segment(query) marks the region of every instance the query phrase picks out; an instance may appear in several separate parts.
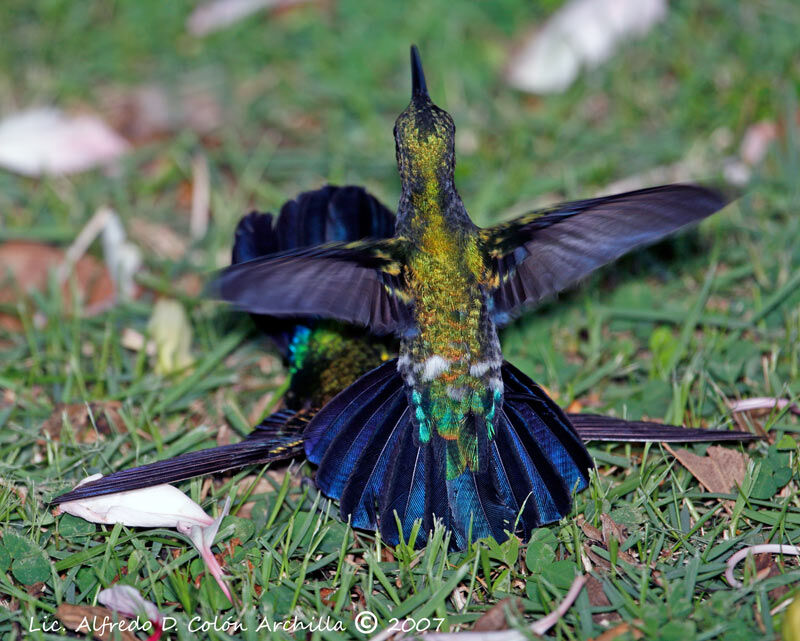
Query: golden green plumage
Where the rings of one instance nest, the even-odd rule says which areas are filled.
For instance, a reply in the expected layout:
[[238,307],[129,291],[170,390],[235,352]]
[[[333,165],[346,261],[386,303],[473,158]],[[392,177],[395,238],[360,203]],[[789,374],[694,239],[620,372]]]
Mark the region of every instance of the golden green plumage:
[[477,472],[483,467],[479,444],[492,438],[496,405],[502,401],[502,385],[499,372],[501,361],[496,331],[489,317],[484,287],[489,274],[479,244],[478,230],[470,221],[453,183],[455,127],[449,115],[432,103],[425,92],[414,93],[410,106],[399,117],[395,127],[398,161],[403,187],[396,230],[406,240],[407,254],[404,262],[406,289],[414,303],[415,333],[401,340],[399,368],[411,390],[410,396],[421,442],[428,442],[435,434],[446,442],[447,478],[452,480],[468,469]]

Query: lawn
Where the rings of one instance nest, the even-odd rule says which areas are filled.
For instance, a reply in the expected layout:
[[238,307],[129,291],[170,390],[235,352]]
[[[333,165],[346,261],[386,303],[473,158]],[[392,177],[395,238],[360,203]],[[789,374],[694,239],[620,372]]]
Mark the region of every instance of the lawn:
[[[755,397],[797,398],[800,363],[800,59],[797,54],[800,8],[790,0],[671,2],[666,20],[559,95],[534,98],[508,88],[502,74],[510,50],[562,3],[515,0],[379,3],[321,0],[278,12],[263,12],[203,38],[186,33],[192,2],[6,1],[0,12],[0,116],[42,103],[101,114],[137,143],[113,171],[91,171],[64,178],[25,178],[0,170],[0,241],[36,240],[67,248],[98,207],[113,207],[142,250],[141,296],[94,315],[74,314],[76,291],[51,284],[23,305],[3,298],[0,311],[22,321],[0,332],[0,632],[4,639],[57,638],[45,629],[60,604],[94,605],[98,591],[118,581],[135,586],[177,623],[169,638],[230,638],[219,631],[192,632],[191,621],[238,620],[237,639],[261,639],[258,622],[331,617],[346,629],[314,631],[310,639],[369,638],[354,626],[354,614],[368,608],[384,630],[392,617],[442,620],[441,630],[469,629],[490,606],[512,595],[506,614],[512,627],[540,618],[561,601],[576,573],[591,572],[590,587],[547,635],[560,639],[591,639],[614,627],[612,638],[682,639],[774,639],[800,574],[794,558],[747,567],[744,587],[734,589],[723,579],[726,558],[745,545],[800,541],[796,435],[800,424],[788,411],[741,417],[742,425],[769,430],[770,442],[728,448],[750,457],[743,484],[731,494],[710,493],[661,445],[593,445],[598,471],[567,520],[536,532],[530,544],[477,542],[464,552],[450,552],[439,531],[424,550],[385,547],[372,533],[355,532],[338,520],[338,510],[303,480],[313,469],[304,463],[183,482],[180,487],[213,514],[229,494],[237,496],[215,546],[241,604],[229,604],[188,542],[172,530],[93,525],[68,515],[53,516],[47,501],[82,478],[243,437],[262,414],[279,403],[286,377],[280,358],[246,318],[200,296],[200,284],[228,259],[235,223],[248,210],[275,211],[296,193],[329,183],[363,185],[393,209],[400,197],[391,126],[409,99],[408,45],[420,45],[433,99],[452,114],[458,128],[456,183],[473,220],[485,226],[538,204],[592,196],[620,180],[665,167],[679,167],[697,181],[725,186],[724,170],[753,124],[775,123],[777,137],[731,205],[690,233],[625,258],[511,325],[501,337],[506,358],[549,389],[562,406],[697,426],[720,426],[733,421],[727,401]],[[193,366],[166,376],[130,337],[146,337],[155,299],[178,299],[189,314]],[[177,114],[163,130],[137,133],[123,100],[144,85],[161,87]],[[207,234],[194,240],[189,236],[192,183],[200,157],[209,165],[211,221]]]

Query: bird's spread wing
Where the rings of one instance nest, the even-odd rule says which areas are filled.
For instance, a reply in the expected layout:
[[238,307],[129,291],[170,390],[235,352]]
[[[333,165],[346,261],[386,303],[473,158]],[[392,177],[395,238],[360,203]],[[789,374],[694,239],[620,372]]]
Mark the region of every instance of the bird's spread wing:
[[342,243],[334,243],[276,253],[233,265],[222,271],[211,288],[213,294],[245,311],[277,317],[325,317],[365,326],[376,334],[400,333],[412,323],[410,301],[404,290],[402,266],[406,243],[403,237]]
[[652,243],[719,210],[727,203],[718,192],[694,185],[667,185],[615,195],[566,203],[530,213],[509,222],[481,231],[481,239],[493,278],[492,283],[496,322],[504,323],[521,307],[534,304],[574,284],[595,269],[614,260],[632,249]]

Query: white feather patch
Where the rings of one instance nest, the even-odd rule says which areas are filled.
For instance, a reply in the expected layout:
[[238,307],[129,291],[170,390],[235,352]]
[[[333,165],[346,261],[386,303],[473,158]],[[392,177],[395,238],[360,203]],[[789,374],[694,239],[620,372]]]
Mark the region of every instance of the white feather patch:
[[492,367],[493,363],[490,361],[481,361],[471,365],[469,371],[470,375],[477,378],[482,376]]
[[438,355],[435,355],[430,357],[424,362],[422,370],[422,381],[429,381],[436,378],[441,374],[449,369],[450,365],[450,361]]

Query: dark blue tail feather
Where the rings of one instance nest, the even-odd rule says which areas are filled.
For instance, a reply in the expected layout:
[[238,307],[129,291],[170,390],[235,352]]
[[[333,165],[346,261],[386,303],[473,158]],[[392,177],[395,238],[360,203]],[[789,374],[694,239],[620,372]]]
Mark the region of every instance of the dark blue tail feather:
[[352,425],[355,429],[343,430],[331,440],[330,445],[321,461],[317,479],[318,486],[329,496],[340,498],[351,474],[347,471],[365,457],[374,458],[374,449],[377,445],[376,431],[395,422],[407,406],[405,392],[400,381],[395,376],[373,389],[374,396],[352,415]]

